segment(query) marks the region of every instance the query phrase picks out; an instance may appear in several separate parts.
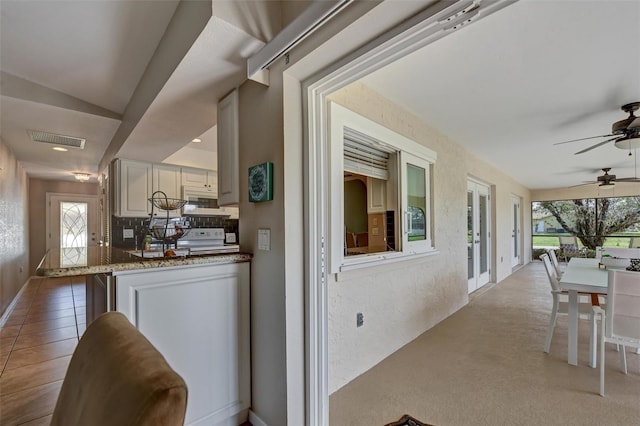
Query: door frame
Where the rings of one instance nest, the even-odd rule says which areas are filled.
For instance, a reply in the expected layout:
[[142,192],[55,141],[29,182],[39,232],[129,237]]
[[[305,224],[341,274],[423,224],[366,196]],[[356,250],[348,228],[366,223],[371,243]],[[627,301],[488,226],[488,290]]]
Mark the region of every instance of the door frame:
[[[460,0],[453,2],[437,2],[370,41],[354,51],[346,52],[342,58],[333,63],[328,63],[316,68],[316,73],[310,73],[303,63],[300,69],[296,69],[296,64],[284,74],[286,88],[288,76],[292,85],[291,89],[300,99],[303,111],[301,125],[303,137],[304,201],[305,211],[304,215],[305,321],[305,397],[306,425],[329,425],[328,364],[328,310],[327,277],[328,249],[326,245],[329,227],[330,205],[327,192],[329,175],[327,167],[329,160],[326,146],[327,134],[327,98],[330,94],[391,63],[434,42],[452,32],[443,31],[439,21],[457,11],[464,2]],[[513,0],[496,0],[483,5],[482,16],[488,16],[515,1]],[[297,79],[296,71],[307,76]]]
[[[98,240],[97,239],[100,233],[100,223],[101,219],[100,212],[100,199],[98,195],[61,193],[46,192],[46,204],[45,247],[47,251],[53,248],[60,248],[58,247],[52,247],[52,233],[53,227],[57,224],[53,224],[53,209],[52,202],[58,203],[64,201],[68,201],[87,202],[90,207],[91,203],[95,203],[95,210],[93,213],[95,223],[96,239],[94,240],[94,244],[90,244],[90,238],[88,238],[88,245],[97,245]],[[88,207],[88,218],[91,209]]]
[[[480,195],[486,195],[487,199],[486,206],[486,223],[485,225],[487,236],[485,247],[487,257],[486,262],[487,269],[486,272],[479,274],[474,273],[474,278],[468,278],[468,294],[472,293],[490,282],[492,278],[492,264],[493,254],[492,249],[494,245],[492,239],[492,231],[494,227],[493,217],[493,201],[491,195],[491,185],[472,178],[467,178],[467,195],[471,189],[472,185],[474,210],[473,223],[474,232],[478,231],[480,223],[479,199]],[[475,236],[473,237],[474,243],[473,247],[474,253],[474,271],[479,270],[479,253],[481,249],[480,245],[481,241],[475,241]],[[472,287],[472,279],[474,282]]]

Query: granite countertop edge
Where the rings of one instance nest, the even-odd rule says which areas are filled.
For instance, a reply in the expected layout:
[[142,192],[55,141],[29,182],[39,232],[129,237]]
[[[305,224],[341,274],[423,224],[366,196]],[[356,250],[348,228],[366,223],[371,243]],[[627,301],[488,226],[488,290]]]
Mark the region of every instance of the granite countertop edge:
[[138,260],[118,263],[119,262],[100,265],[51,268],[37,268],[36,275],[44,277],[56,277],[86,275],[102,273],[111,273],[123,271],[161,268],[191,265],[211,265],[250,262],[253,255],[246,253],[228,253],[226,254],[215,254],[207,256],[166,258]]

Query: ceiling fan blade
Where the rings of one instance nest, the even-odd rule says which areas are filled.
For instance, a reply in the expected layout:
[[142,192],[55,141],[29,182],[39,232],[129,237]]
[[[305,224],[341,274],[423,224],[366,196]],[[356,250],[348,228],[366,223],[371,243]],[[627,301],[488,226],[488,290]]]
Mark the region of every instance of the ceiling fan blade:
[[613,134],[606,134],[608,135],[604,135],[589,137],[571,140],[557,143],[552,144],[554,145],[558,145],[575,142],[585,140],[598,138],[614,136]]
[[576,155],[584,153],[601,146],[607,143],[615,140],[619,138],[619,136],[616,136],[616,137],[609,139],[599,143],[580,151],[575,153],[574,155]]
[[618,182],[640,182],[640,178],[619,178],[614,181]]
[[594,181],[584,181],[584,183],[576,185],[570,186],[568,188],[580,187],[581,186],[590,185],[595,184],[600,182]]
[[638,117],[627,126],[627,130],[636,129],[636,128],[640,128],[640,117]]

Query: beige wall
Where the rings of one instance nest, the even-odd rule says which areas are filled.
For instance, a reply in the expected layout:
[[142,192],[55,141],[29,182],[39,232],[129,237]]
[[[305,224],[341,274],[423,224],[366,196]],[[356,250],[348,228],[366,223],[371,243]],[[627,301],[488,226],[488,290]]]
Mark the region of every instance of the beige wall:
[[[329,286],[329,389],[332,393],[469,302],[467,289],[466,212],[467,179],[471,176],[492,186],[494,194],[494,276],[499,282],[511,273],[511,225],[510,194],[515,194],[523,199],[523,204],[529,202],[529,191],[504,174],[470,154],[459,145],[361,83],[355,83],[331,95],[330,99],[435,151],[438,157],[434,167],[434,245],[441,253],[421,259],[337,274]],[[357,329],[355,317],[358,311],[364,314],[365,322],[363,327]],[[525,253],[526,260],[531,254]],[[531,228],[523,225],[524,230]]]
[[67,181],[60,181],[46,180],[31,178],[29,181],[29,196],[28,200],[29,212],[29,269],[29,273],[33,275],[37,266],[46,252],[46,193],[57,193],[91,195],[99,195],[99,185],[96,183],[83,183]]
[[[242,85],[239,92],[240,136],[240,212],[239,232],[241,250],[253,252],[251,289],[252,301],[251,311],[252,353],[258,355],[252,357],[252,405],[261,419],[270,425],[286,425],[286,398],[287,392],[286,382],[285,331],[286,327],[285,304],[285,249],[283,139],[282,92],[282,79],[268,87],[249,81]],[[251,204],[248,199],[248,168],[267,161],[273,162],[273,201]],[[257,245],[257,229],[269,229],[271,233],[271,246],[269,251],[259,251]]]
[[27,225],[27,202],[28,184],[26,174],[20,164],[16,160],[11,150],[0,139],[0,314],[4,312],[29,276],[27,269],[29,244],[28,239],[29,233]]

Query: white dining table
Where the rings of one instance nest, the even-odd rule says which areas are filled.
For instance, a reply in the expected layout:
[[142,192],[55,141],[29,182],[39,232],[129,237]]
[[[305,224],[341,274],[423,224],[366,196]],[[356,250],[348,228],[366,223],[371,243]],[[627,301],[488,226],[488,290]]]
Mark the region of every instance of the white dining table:
[[[579,317],[578,302],[578,293],[593,293],[606,294],[608,285],[608,270],[598,268],[599,259],[573,257],[570,260],[560,280],[560,289],[568,291],[569,304],[568,309],[568,363],[572,365],[578,365],[578,321]],[[591,336],[590,361],[590,366],[595,367],[595,336]]]

